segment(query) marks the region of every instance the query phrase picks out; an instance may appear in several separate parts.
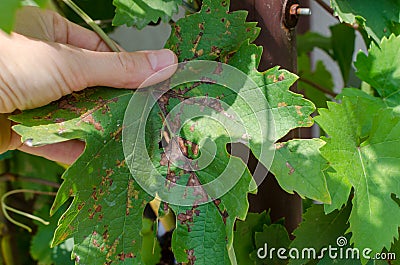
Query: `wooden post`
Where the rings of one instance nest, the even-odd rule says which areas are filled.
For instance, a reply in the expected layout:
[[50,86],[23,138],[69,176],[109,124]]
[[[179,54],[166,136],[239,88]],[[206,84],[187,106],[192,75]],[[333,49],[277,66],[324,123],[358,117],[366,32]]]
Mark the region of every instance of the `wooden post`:
[[[231,0],[231,10],[237,10],[244,9],[249,11],[248,21],[257,21],[261,31],[260,35],[254,43],[263,46],[264,50],[259,70],[265,70],[274,66],[278,65],[292,72],[297,73],[296,27],[288,27],[284,21],[285,13],[285,6],[289,7],[294,4],[299,4],[298,1],[288,0]],[[282,190],[272,174],[268,175],[260,186],[257,196],[250,195],[250,211],[255,212],[260,212],[267,209],[271,209],[271,217],[274,222],[281,218],[285,218],[285,226],[290,233],[296,228],[301,221],[302,211],[302,199],[297,195],[291,195]],[[257,162],[254,158],[249,163],[250,170],[254,172]],[[290,138],[299,137],[298,132],[288,137]],[[296,85],[291,89],[296,91]],[[297,21],[290,21],[292,24]]]

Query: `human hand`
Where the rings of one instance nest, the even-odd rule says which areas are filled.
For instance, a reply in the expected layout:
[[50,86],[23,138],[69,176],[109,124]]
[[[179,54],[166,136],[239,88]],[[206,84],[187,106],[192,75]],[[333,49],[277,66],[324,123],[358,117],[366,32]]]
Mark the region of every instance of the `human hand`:
[[[70,93],[94,86],[107,86],[119,88],[136,88],[149,77],[160,70],[177,62],[176,56],[168,50],[133,52],[132,53],[122,52],[118,53],[112,52],[96,33],[79,26],[68,21],[56,13],[33,7],[25,7],[18,12],[15,32],[10,35],[0,31],[0,70],[0,113],[10,113],[17,109],[23,110],[42,106]],[[29,147],[22,144],[20,136],[10,130],[10,123],[4,116],[0,118],[0,153],[7,150],[17,149],[67,164],[74,162],[84,149],[84,143],[77,141],[72,141],[40,147]],[[175,72],[175,68],[172,67],[153,78],[152,84],[165,80]]]

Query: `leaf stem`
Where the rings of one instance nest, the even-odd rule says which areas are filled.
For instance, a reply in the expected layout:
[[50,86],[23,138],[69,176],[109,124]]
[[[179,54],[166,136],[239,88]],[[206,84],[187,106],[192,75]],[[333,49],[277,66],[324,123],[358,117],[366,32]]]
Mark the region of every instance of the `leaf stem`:
[[299,81],[303,82],[313,87],[322,92],[331,96],[335,98],[338,94],[312,81],[302,77],[300,77]]
[[80,8],[71,0],[61,0],[67,5],[78,15],[95,31],[108,46],[112,51],[116,52],[120,52],[119,48],[115,43],[100,27],[97,23]]
[[16,190],[10,191],[4,194],[1,198],[1,205],[2,211],[7,220],[14,224],[23,228],[32,233],[32,229],[30,227],[15,220],[8,214],[7,210],[21,215],[30,219],[35,220],[45,225],[49,225],[49,222],[39,217],[16,209],[9,206],[5,203],[6,198],[14,194],[21,193],[31,193],[35,194],[44,195],[54,196],[57,194],[54,192],[48,192],[32,190],[24,189],[18,189],[20,190]]

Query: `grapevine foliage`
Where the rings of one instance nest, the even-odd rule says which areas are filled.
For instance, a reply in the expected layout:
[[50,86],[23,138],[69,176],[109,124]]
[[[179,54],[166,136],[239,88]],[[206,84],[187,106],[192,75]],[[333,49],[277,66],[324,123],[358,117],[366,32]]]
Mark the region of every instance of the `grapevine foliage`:
[[168,22],[171,18],[172,15],[178,12],[178,4],[182,4],[182,0],[138,0],[134,1],[128,0],[113,0],[113,3],[116,7],[116,14],[113,20],[113,25],[117,26],[126,24],[128,26],[135,26],[140,29],[144,27],[151,22],[156,23],[160,19],[164,22]]
[[[74,256],[77,263],[106,263],[132,260],[136,263],[141,263],[141,243],[142,215],[144,207],[152,198],[139,187],[127,168],[122,151],[121,132],[124,112],[133,92],[99,88],[76,93],[46,107],[26,112],[12,118],[20,124],[13,128],[33,145],[47,144],[72,139],[84,139],[86,143],[85,153],[63,175],[64,180],[52,208],[53,213],[73,195],[74,200],[59,222],[53,244],[57,245],[67,238],[74,237]],[[309,115],[315,110],[313,104],[302,97],[289,91],[289,87],[295,82],[296,76],[286,71],[274,68],[262,73],[256,71],[261,55],[261,49],[250,43],[255,39],[259,32],[254,23],[245,23],[246,11],[228,13],[229,1],[204,1],[201,11],[177,22],[166,46],[177,53],[180,61],[199,59],[217,60],[235,66],[253,79],[269,102],[258,99],[260,106],[268,104],[276,124],[276,134],[273,140],[277,141],[292,129],[301,126],[310,126],[312,122]],[[247,193],[255,190],[250,173],[240,159],[233,158],[235,164],[244,170],[237,184],[225,195],[207,204],[187,206],[170,205],[177,217],[177,227],[174,233],[172,245],[177,260],[202,264],[218,263],[229,264],[233,226],[236,218],[244,219],[248,210]],[[328,164],[318,153],[309,157],[304,157],[303,150],[316,150],[323,143],[317,140],[298,140],[285,143],[276,143],[277,154],[272,168],[284,188],[289,192],[297,191],[300,195],[326,202],[330,201],[323,170]],[[224,169],[227,153],[223,135],[215,135],[215,126],[205,119],[197,121],[199,132],[190,134],[192,124],[183,127],[181,137],[191,143],[198,144],[203,137],[213,137],[219,149],[216,161],[202,172],[182,173],[180,182],[185,183],[191,178],[201,183],[210,181],[210,177]],[[204,82],[185,93],[185,97],[207,94],[219,98],[229,106],[240,109],[240,100],[220,86]],[[312,161],[316,164],[314,180],[306,180],[306,169],[301,164],[301,160],[308,164]],[[160,109],[155,108],[151,118],[153,126],[161,123]],[[158,146],[158,139],[163,126],[153,127],[153,145]],[[256,131],[249,148],[259,148]],[[180,102],[172,98],[168,103],[167,109]],[[155,163],[161,164],[162,152],[155,159]]]
[[331,4],[341,20],[348,23],[364,28],[369,36],[374,42],[379,43],[384,36],[388,37],[392,34],[400,35],[400,21],[399,2],[395,0],[369,1],[357,0],[350,1],[341,0],[331,0]]
[[[399,2],[387,0],[371,2],[332,0],[332,6],[342,21],[359,26],[340,24],[331,27],[331,38],[312,33],[299,38],[299,87],[312,102],[289,90],[298,77],[276,66],[264,72],[257,72],[263,50],[252,43],[260,32],[255,23],[246,22],[247,11],[230,12],[228,0],[204,0],[201,10],[172,24],[171,35],[165,46],[177,54],[180,62],[210,60],[235,67],[253,80],[256,85],[254,91],[243,88],[236,94],[211,80],[185,83],[169,91],[150,110],[146,124],[141,119],[151,95],[145,88],[140,92],[97,87],[71,94],[47,106],[10,117],[18,124],[12,128],[29,144],[37,146],[77,139],[85,141],[87,147],[79,159],[67,169],[50,212],[54,215],[48,228],[40,226],[31,244],[31,256],[43,263],[67,264],[58,259],[73,242],[73,261],[77,264],[155,264],[161,258],[156,236],[156,223],[142,216],[146,205],[155,198],[142,189],[137,180],[156,182],[147,171],[141,159],[143,154],[149,154],[152,163],[166,180],[158,185],[168,185],[173,193],[175,184],[184,185],[193,197],[200,197],[190,205],[161,204],[160,215],[169,209],[175,213],[176,227],[172,236],[172,249],[177,261],[192,264],[265,264],[265,260],[258,259],[256,250],[266,243],[277,248],[306,248],[312,246],[317,252],[329,245],[335,245],[339,236],[349,241],[346,247],[371,248],[374,254],[387,249],[399,255],[400,185],[400,71]],[[228,154],[227,145],[231,139],[221,125],[206,117],[184,120],[188,104],[198,105],[199,113],[208,108],[213,115],[223,113],[230,119],[229,111],[233,110],[245,119],[247,146],[275,177],[283,190],[324,204],[310,206],[303,216],[304,220],[294,232],[295,239],[291,240],[283,226],[272,222],[267,214],[248,214],[247,194],[256,192],[255,182],[243,161]],[[112,23],[142,28],[150,22],[169,21],[182,0],[113,0],[117,12]],[[215,159],[206,167],[199,170],[178,169],[166,154],[177,150],[164,136],[168,114],[176,124],[183,124],[179,131],[172,131],[182,153],[190,160],[205,152],[203,139],[213,140],[216,147]],[[331,75],[320,61],[312,71],[306,54],[316,47],[324,51],[337,62],[345,84],[356,87],[354,73],[362,82],[363,91],[357,88],[344,88],[335,102],[325,102],[334,95]],[[146,145],[143,149],[135,149],[129,157],[125,156],[123,142],[124,116],[132,96],[142,99],[129,126],[144,128]],[[253,106],[260,111],[268,111],[272,118],[268,126],[274,129],[271,140],[275,154],[272,162],[260,154],[265,140],[254,125],[258,117],[249,111]],[[205,184],[216,178],[229,164],[239,173],[231,177],[239,181],[225,194],[214,198],[220,187],[196,190],[192,183]],[[326,135],[321,138],[282,140],[292,129],[313,125],[314,104],[319,108],[314,119]],[[0,8],[8,15],[0,17],[0,27],[9,32],[12,27],[12,17],[20,4],[19,0],[1,1]],[[368,55],[360,52],[353,67],[351,59],[354,51],[355,29],[374,41],[368,48]],[[53,251],[49,252],[40,243],[49,239],[54,228]],[[331,260],[324,257],[318,264],[346,263],[343,259]],[[306,264],[308,259],[293,259],[288,264]],[[233,139],[239,143],[244,136],[236,131]],[[218,75],[225,69],[218,64],[213,73]],[[15,164],[24,155],[19,154],[12,158]],[[282,260],[273,260],[270,264],[287,264]],[[243,95],[249,96],[252,105],[243,100]],[[216,105],[209,99],[218,99],[222,104]],[[367,263],[363,258],[351,264]],[[162,141],[167,142],[166,148],[159,148]],[[326,90],[316,89],[315,82]],[[35,1],[43,6],[46,1]],[[193,100],[203,96],[203,101]],[[63,213],[56,226],[55,221]],[[41,215],[47,208],[37,212]],[[56,168],[53,175],[61,169]]]

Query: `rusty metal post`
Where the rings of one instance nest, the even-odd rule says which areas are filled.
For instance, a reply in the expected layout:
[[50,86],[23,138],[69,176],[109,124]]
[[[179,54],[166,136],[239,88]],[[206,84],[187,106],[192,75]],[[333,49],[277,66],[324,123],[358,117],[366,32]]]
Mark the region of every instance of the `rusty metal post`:
[[[260,35],[255,43],[264,47],[264,51],[259,70],[265,70],[271,67],[278,65],[292,72],[297,73],[296,26],[300,13],[307,13],[307,10],[299,10],[300,6],[294,6],[300,4],[298,0],[231,0],[231,10],[245,9],[249,11],[248,21],[257,21],[261,31]],[[250,211],[255,212],[260,212],[267,209],[271,209],[271,217],[274,222],[281,218],[285,218],[285,226],[290,233],[296,228],[301,221],[302,211],[302,199],[297,195],[291,195],[282,190],[273,175],[269,174],[264,181],[259,187],[259,193],[255,196],[250,195]],[[254,171],[256,167],[257,162],[254,158],[249,164],[250,170]],[[292,90],[296,91],[295,85]]]

